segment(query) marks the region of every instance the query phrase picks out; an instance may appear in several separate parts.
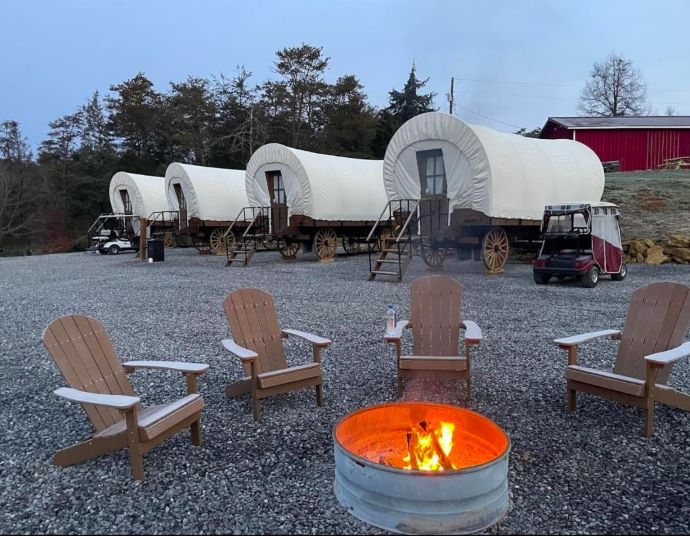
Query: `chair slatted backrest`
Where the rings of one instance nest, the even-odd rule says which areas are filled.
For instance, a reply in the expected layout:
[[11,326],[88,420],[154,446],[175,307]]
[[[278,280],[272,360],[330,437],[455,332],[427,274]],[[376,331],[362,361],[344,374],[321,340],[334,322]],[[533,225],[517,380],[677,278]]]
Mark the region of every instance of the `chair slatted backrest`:
[[[646,355],[667,350],[677,346],[684,340],[690,327],[690,288],[682,284],[671,282],[660,282],[651,284],[636,290],[631,298],[614,369],[615,373],[642,379],[645,378],[646,365],[644,359]],[[671,372],[672,366],[666,366],[658,374],[657,383],[666,383]]]
[[411,286],[411,319],[413,334],[413,354],[421,356],[459,356],[459,331],[462,320],[461,315],[461,300],[462,287],[456,280],[446,276],[432,275],[416,280]]
[[[135,394],[103,324],[95,319],[81,315],[66,315],[58,318],[51,322],[45,330],[41,339],[70,387],[92,393],[134,396]],[[123,419],[120,413],[117,409],[96,406],[89,404],[81,404],[98,432]]]
[[[233,337],[239,345],[254,351],[258,354],[257,364],[259,373],[263,373],[288,368],[283,348],[280,328],[272,296],[266,292],[258,289],[239,289],[229,294],[224,301],[224,308]],[[245,363],[245,370],[248,376],[251,372],[249,365]]]

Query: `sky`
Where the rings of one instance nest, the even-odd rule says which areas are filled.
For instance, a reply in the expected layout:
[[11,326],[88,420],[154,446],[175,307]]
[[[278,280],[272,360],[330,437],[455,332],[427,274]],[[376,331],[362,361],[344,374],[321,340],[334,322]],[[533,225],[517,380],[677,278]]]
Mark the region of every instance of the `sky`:
[[403,87],[414,61],[420,78],[430,78],[426,89],[436,92],[435,106],[447,112],[450,78],[455,77],[455,114],[469,122],[509,132],[543,126],[548,116],[577,115],[578,98],[594,63],[614,51],[633,61],[647,80],[649,100],[655,112],[663,115],[669,105],[680,115],[690,115],[690,57],[686,43],[690,4],[687,0],[626,1],[454,0],[65,0],[0,0],[0,121],[15,119],[34,148],[46,135],[50,121],[75,111],[97,90],[106,95],[110,86],[144,72],[161,92],[169,90],[169,84],[192,76],[232,75],[237,65],[245,65],[257,84],[275,76],[271,69],[277,50],[306,43],[321,47],[330,60],[327,79],[332,82],[344,74],[356,74],[373,105],[386,106],[390,89]]

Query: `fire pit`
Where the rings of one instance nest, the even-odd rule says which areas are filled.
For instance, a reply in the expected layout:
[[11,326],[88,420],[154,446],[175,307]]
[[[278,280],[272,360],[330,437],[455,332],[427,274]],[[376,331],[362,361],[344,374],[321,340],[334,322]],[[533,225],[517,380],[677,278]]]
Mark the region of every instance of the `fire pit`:
[[352,413],[342,418],[333,431],[336,472],[335,493],[340,503],[359,519],[377,527],[399,533],[467,533],[479,531],[497,523],[507,511],[509,503],[507,477],[510,442],[504,431],[491,420],[475,412],[450,405],[414,402],[375,405]]

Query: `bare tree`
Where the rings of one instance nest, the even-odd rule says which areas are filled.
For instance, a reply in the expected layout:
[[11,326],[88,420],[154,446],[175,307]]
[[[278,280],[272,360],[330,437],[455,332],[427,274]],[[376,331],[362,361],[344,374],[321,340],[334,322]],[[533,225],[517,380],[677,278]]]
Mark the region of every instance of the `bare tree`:
[[673,116],[677,115],[677,113],[676,108],[670,105],[666,107],[665,111],[665,115],[668,116]]
[[646,83],[640,70],[634,67],[633,62],[612,51],[607,58],[600,62],[595,62],[592,69],[590,78],[586,83],[581,95],[578,110],[582,115],[611,116],[639,115],[645,113],[647,109],[646,90]]

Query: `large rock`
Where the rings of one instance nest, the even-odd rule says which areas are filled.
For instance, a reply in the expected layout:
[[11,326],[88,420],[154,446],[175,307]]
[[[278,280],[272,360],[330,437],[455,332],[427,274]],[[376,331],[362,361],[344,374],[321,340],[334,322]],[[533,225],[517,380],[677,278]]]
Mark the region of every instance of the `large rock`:
[[690,248],[671,247],[667,247],[663,250],[666,255],[669,255],[675,258],[681,259],[687,262],[690,262]]
[[648,248],[646,253],[646,257],[644,262],[647,264],[657,265],[669,262],[670,258],[664,254],[664,248],[661,246],[655,245]]
[[678,234],[670,235],[669,241],[668,239],[667,244],[669,247],[684,248],[690,248],[690,237],[688,236]]
[[645,240],[637,239],[629,241],[629,248],[628,252],[631,256],[635,256],[639,254],[645,255],[644,254],[648,247],[645,242]]

